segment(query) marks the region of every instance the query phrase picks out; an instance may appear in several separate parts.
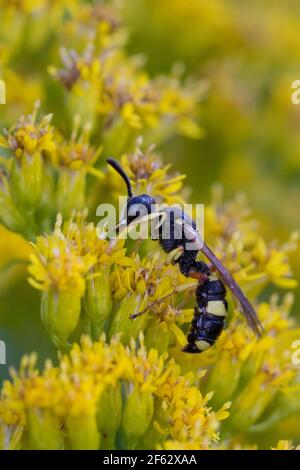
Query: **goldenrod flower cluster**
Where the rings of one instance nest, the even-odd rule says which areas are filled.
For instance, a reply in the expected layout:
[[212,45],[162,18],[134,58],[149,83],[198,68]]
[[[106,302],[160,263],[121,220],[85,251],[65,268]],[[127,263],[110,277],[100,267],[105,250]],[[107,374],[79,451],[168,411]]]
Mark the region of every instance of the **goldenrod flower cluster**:
[[1,423],[0,429],[1,447],[13,449],[23,448],[46,449],[81,449],[114,448],[119,445],[128,448],[151,448],[162,439],[168,438],[181,442],[192,437],[200,448],[209,448],[218,442],[218,430],[219,422],[227,417],[228,403],[217,412],[213,412],[208,405],[210,395],[203,396],[194,384],[191,374],[184,376],[180,374],[178,366],[165,352],[160,356],[154,348],[147,352],[141,335],[137,347],[134,341],[126,348],[116,338],[108,345],[103,337],[96,343],[84,336],[80,345],[74,345],[68,356],[62,356],[58,367],[54,367],[49,361],[41,373],[36,368],[36,357],[33,355],[23,358],[19,373],[13,372],[13,382],[5,382],[0,403]]
[[[171,204],[188,202],[190,193],[183,174],[162,160],[164,147],[171,138],[199,139],[203,134],[199,122],[200,103],[206,84],[186,77],[178,64],[165,76],[149,74],[142,57],[130,54],[127,45],[128,36],[120,12],[108,5],[72,0],[65,2],[44,0],[0,1],[1,21],[0,71],[8,85],[8,104],[3,113],[3,130],[0,142],[0,235],[8,241],[0,244],[0,279],[15,286],[15,272],[8,269],[18,259],[26,263],[26,275],[20,267],[16,277],[27,277],[25,288],[39,303],[41,323],[56,353],[39,369],[37,360],[44,355],[32,337],[31,349],[38,352],[24,355],[18,368],[11,368],[11,378],[3,382],[0,398],[0,449],[199,449],[296,448],[299,441],[300,381],[295,343],[300,337],[300,329],[292,316],[293,294],[289,291],[298,286],[289,263],[297,247],[297,234],[293,233],[285,244],[269,241],[262,235],[245,199],[241,195],[226,201],[219,186],[213,188],[211,201],[205,206],[205,236],[207,242],[241,286],[255,307],[265,330],[259,340],[251,332],[228,291],[229,313],[225,329],[214,346],[203,354],[191,355],[182,352],[193,316],[196,282],[183,277],[155,241],[110,239],[107,226],[97,223],[96,208],[100,203],[117,202],[117,197],[125,194],[124,183],[105,163],[105,158],[112,155],[119,160],[131,180],[134,193],[149,193],[159,202]],[[187,8],[185,2],[155,2],[157,9],[166,15],[170,6],[177,15],[198,16],[200,7],[218,30],[215,14],[223,11],[218,0]],[[128,317],[146,309],[147,313],[132,321]],[[28,319],[33,326],[40,322],[36,314]],[[231,21],[219,31],[231,32]],[[23,69],[26,79],[21,92]],[[27,302],[28,315],[34,305]],[[199,28],[189,33],[200,35]],[[32,62],[38,65],[34,73]]]

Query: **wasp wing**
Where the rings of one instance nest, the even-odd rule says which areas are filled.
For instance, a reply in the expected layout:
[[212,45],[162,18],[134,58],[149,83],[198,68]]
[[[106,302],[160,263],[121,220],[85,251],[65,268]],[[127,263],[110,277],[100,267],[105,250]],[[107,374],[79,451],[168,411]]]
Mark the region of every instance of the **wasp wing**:
[[261,336],[261,332],[263,331],[263,327],[257,315],[255,310],[237,283],[222,263],[214,254],[207,244],[204,243],[202,249],[202,250],[205,255],[212,263],[220,275],[222,279],[226,286],[228,286],[238,303],[241,313],[245,316],[247,320],[249,325],[257,336]]
[[208,246],[201,238],[195,229],[191,225],[185,224],[178,220],[178,223],[183,224],[185,234],[189,239],[193,239],[198,247],[211,262],[215,267],[224,283],[231,291],[238,303],[239,309],[246,318],[249,325],[257,336],[261,336],[261,332],[263,331],[263,327],[253,307],[237,283],[229,272]]

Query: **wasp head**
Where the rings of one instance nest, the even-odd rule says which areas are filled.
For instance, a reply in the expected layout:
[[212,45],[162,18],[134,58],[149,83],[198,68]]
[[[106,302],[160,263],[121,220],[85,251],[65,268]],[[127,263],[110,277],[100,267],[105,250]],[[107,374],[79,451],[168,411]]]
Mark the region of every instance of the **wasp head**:
[[132,222],[137,219],[151,214],[153,207],[155,203],[155,199],[150,196],[146,194],[141,194],[143,195],[133,196],[128,199],[127,203],[126,212],[126,221],[128,226]]
[[111,158],[110,157],[107,161],[108,164],[113,167],[116,172],[118,172],[125,182],[127,189],[128,196],[124,219],[121,222],[117,228],[117,231],[119,231],[121,226],[127,226],[131,223],[139,218],[144,217],[151,214],[156,200],[149,195],[145,194],[134,196],[132,192],[131,182],[128,176],[118,162]]

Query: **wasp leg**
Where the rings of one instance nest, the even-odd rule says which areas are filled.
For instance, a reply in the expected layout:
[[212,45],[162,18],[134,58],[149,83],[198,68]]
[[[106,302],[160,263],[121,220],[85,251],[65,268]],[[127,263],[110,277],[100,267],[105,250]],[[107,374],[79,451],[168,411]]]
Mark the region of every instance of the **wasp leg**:
[[176,264],[183,254],[184,252],[184,248],[183,246],[179,246],[170,252],[167,257],[166,262],[168,264]]
[[176,294],[192,288],[195,288],[195,283],[192,283],[188,284],[184,284],[180,286],[176,287],[169,293],[157,300],[153,302],[149,305],[143,310],[139,312],[133,314],[128,317],[132,320],[133,320],[140,316],[144,314],[154,306],[159,304],[166,300],[168,298]]
[[153,302],[143,310],[139,312],[133,314],[129,316],[129,319],[133,320],[143,315],[154,306],[159,304],[176,293],[177,292],[174,288],[174,291],[166,295],[160,299],[156,301]]

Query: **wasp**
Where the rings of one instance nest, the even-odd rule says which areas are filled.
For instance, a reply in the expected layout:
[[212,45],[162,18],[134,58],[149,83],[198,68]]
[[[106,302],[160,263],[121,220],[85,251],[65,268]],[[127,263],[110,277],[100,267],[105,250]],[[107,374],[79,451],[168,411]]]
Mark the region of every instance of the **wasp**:
[[[186,277],[195,279],[199,282],[196,291],[196,303],[190,332],[187,339],[188,343],[182,351],[189,353],[200,353],[210,348],[215,342],[223,330],[228,310],[228,304],[226,298],[226,287],[230,290],[240,311],[245,317],[249,326],[259,338],[263,329],[255,310],[235,280],[226,268],[200,236],[196,229],[196,222],[179,207],[167,207],[155,212],[155,199],[148,194],[134,195],[129,177],[124,170],[116,160],[110,158],[106,161],[124,179],[127,189],[127,202],[124,216],[117,228],[118,232],[129,227],[140,223],[148,218],[157,218],[159,222],[159,228],[151,238],[159,241],[161,247],[168,254],[173,264],[178,264],[181,273]],[[133,314],[130,318],[133,319],[145,313],[153,305],[149,305],[144,311]],[[198,255],[201,251],[211,265],[197,259]],[[177,236],[179,228],[181,236]],[[175,288],[173,293],[178,292]]]

